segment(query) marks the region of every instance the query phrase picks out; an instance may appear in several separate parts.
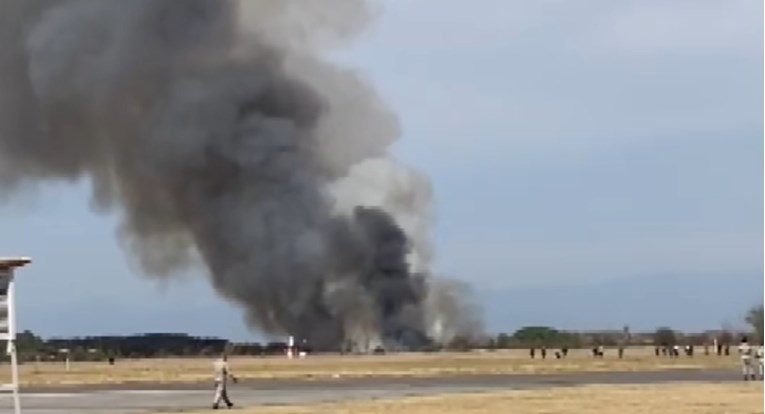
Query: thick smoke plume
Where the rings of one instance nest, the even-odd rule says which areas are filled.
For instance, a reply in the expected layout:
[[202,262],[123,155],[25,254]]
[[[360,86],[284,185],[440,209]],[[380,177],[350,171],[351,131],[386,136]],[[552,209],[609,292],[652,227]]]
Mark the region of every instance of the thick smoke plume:
[[362,29],[371,15],[367,4],[360,0],[7,0],[0,2],[0,189],[5,195],[24,188],[28,183],[48,179],[91,180],[96,206],[122,212],[121,240],[147,273],[165,278],[201,259],[217,292],[244,307],[249,324],[274,335],[292,334],[322,349],[350,345],[362,350],[378,346],[410,346],[431,341],[446,341],[477,326],[460,290],[429,276],[430,251],[427,234],[431,200],[428,180],[390,158],[385,151],[400,133],[396,118],[358,76],[321,58],[329,48],[340,45]]

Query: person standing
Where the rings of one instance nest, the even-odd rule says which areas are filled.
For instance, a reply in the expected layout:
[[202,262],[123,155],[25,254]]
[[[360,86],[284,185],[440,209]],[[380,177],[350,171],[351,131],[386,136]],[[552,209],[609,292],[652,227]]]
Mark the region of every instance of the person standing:
[[765,350],[764,350],[762,345],[757,347],[755,354],[756,363],[758,370],[759,380],[765,380],[765,370],[764,363],[763,359]]
[[215,394],[212,408],[216,410],[218,409],[221,401],[225,402],[225,403],[230,410],[234,405],[230,400],[227,393],[227,383],[230,378],[235,384],[239,380],[232,374],[227,361],[227,355],[223,354],[221,358],[213,362],[214,370]]
[[747,338],[743,337],[739,346],[738,347],[738,351],[740,356],[741,362],[742,372],[744,376],[745,381],[751,380],[755,380],[754,368],[752,358],[752,349],[748,342]]

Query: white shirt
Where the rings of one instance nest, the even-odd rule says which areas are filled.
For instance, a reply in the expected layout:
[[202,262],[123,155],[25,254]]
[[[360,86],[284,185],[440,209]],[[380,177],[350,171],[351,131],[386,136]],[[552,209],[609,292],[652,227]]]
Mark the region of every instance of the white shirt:
[[218,359],[213,363],[214,369],[214,378],[216,382],[226,383],[228,378],[230,374],[228,363],[222,359]]
[[742,361],[743,360],[749,360],[751,356],[752,352],[752,350],[751,346],[747,343],[741,343],[738,347],[738,351],[741,356]]

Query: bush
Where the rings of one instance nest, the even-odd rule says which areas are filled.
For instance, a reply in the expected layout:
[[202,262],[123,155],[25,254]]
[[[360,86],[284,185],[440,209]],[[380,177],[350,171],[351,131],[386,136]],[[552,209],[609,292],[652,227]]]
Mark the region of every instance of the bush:
[[660,327],[655,331],[653,340],[655,345],[660,346],[673,346],[677,344],[677,336],[675,331],[670,328],[666,327]]

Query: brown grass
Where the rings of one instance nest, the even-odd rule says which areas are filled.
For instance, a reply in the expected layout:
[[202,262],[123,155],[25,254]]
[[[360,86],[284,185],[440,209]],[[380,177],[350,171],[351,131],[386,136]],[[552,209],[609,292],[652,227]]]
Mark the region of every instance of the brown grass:
[[[643,349],[628,351],[625,359],[619,360],[612,354],[603,359],[595,360],[588,356],[585,351],[572,352],[567,359],[529,359],[527,353],[518,351],[475,353],[404,354],[373,356],[313,356],[300,360],[288,360],[282,357],[259,358],[253,357],[230,358],[231,369],[241,378],[277,378],[306,379],[377,376],[427,376],[471,374],[499,374],[520,373],[525,374],[606,371],[639,371],[687,368],[736,368],[737,362],[736,357],[697,356],[693,358],[682,357],[677,359],[657,358]],[[47,363],[29,363],[21,366],[21,376],[23,385],[56,385],[138,383],[142,382],[165,383],[205,381],[211,379],[211,358],[188,359],[118,360],[114,367],[104,363],[71,362],[70,371],[66,370],[63,362]],[[0,367],[0,384],[9,378],[7,367]]]
[[[375,400],[317,404],[309,406],[281,406],[261,407],[232,411],[241,414],[386,414],[395,413],[418,414],[467,414],[490,413],[557,414],[598,414],[607,413],[630,414],[763,414],[763,388],[761,383],[742,383],[726,384],[682,384],[639,386],[623,386],[609,385],[515,391],[479,394],[458,394],[424,397],[414,397],[395,400]],[[216,411],[194,411],[194,414],[211,414]]]

